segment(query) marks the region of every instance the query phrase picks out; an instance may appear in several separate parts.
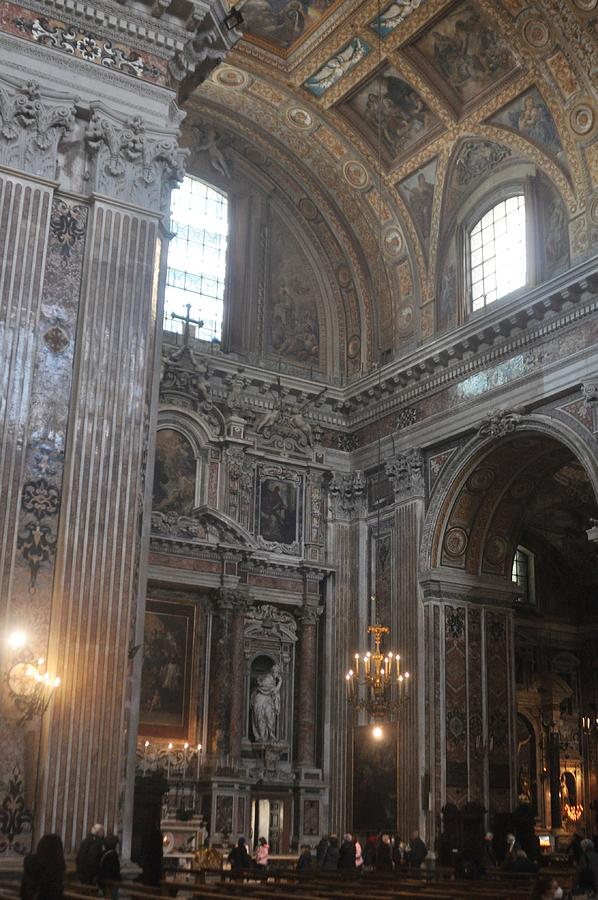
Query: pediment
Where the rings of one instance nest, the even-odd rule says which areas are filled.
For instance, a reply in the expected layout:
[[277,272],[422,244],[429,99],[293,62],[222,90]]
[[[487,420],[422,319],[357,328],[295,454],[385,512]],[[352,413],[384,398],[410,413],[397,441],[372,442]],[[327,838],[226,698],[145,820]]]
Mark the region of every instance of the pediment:
[[250,533],[229,516],[206,505],[202,505],[193,509],[193,518],[204,528],[206,542],[214,544],[224,544],[245,549],[257,549],[257,543]]

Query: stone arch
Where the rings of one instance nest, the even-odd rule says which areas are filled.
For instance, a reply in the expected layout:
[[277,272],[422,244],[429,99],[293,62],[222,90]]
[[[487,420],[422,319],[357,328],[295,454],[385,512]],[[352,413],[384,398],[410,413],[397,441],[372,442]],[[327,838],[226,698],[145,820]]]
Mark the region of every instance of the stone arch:
[[420,574],[424,579],[437,569],[470,577],[486,576],[491,579],[504,580],[509,574],[504,566],[516,544],[518,516],[526,497],[525,484],[533,471],[534,479],[558,468],[558,461],[572,455],[584,468],[594,493],[598,498],[598,444],[592,435],[567,413],[555,411],[549,414],[522,415],[502,412],[487,420],[476,435],[453,457],[440,477],[424,523],[420,553]]

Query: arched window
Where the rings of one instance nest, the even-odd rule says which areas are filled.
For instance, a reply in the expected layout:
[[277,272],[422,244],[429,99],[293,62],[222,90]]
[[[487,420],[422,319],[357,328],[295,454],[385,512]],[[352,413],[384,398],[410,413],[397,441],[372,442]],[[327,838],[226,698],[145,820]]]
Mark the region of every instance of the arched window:
[[535,577],[534,554],[522,546],[518,546],[513,559],[512,572],[512,580],[518,587],[518,602],[523,604],[536,605]]
[[527,277],[526,252],[526,228],[525,199],[523,194],[518,194],[500,201],[485,213],[473,227],[469,234],[469,268],[472,311],[476,311],[516,290],[525,286]]
[[171,331],[182,331],[183,323],[180,318],[171,317],[185,317],[188,303],[192,319],[204,321],[201,328],[195,327],[194,335],[205,340],[220,340],[221,335],[225,278],[228,223],[227,218],[227,197],[195,177],[186,176],[172,196],[170,229],[175,235],[170,244],[168,254],[164,315],[164,329]]

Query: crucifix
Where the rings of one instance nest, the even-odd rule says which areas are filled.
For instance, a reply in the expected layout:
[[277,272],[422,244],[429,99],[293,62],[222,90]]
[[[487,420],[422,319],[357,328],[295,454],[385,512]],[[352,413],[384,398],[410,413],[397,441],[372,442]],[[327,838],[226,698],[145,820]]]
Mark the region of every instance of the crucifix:
[[172,319],[180,320],[184,322],[183,337],[183,346],[188,348],[190,335],[190,324],[196,325],[200,330],[204,324],[203,320],[194,320],[190,318],[191,304],[187,303],[185,307],[187,311],[185,316],[178,315],[174,312],[170,313]]

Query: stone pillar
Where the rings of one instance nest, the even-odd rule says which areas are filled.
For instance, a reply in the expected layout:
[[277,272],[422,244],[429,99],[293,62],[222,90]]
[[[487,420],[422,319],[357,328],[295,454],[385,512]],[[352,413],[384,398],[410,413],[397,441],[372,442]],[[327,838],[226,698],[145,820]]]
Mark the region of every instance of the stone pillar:
[[393,641],[404,662],[404,670],[409,671],[411,676],[410,695],[402,710],[398,727],[398,800],[397,823],[400,834],[407,835],[422,826],[421,807],[421,788],[424,771],[423,749],[424,745],[423,724],[424,671],[423,658],[423,608],[421,600],[418,573],[420,537],[424,513],[424,463],[420,451],[412,450],[401,454],[386,465],[386,474],[393,479],[395,498],[395,533],[396,537],[395,586],[398,632],[393,637]]
[[245,666],[244,639],[245,614],[247,607],[247,597],[237,592],[233,601],[231,633],[231,644],[232,668],[229,674],[231,683],[230,722],[230,753],[233,761],[239,763],[241,758],[244,723],[243,719],[244,709]]
[[295,615],[300,624],[297,703],[296,725],[297,729],[297,756],[296,761],[299,766],[311,767],[315,765],[316,682],[317,664],[317,623],[319,612],[318,608],[313,606],[305,606]]
[[[0,341],[3,362],[0,417],[4,425],[0,445],[0,578],[2,630],[20,627],[27,633],[30,658],[46,657],[48,671],[63,681],[42,719],[34,717],[24,730],[18,723],[13,696],[0,686],[0,731],[10,748],[0,761],[0,784],[16,778],[9,802],[35,806],[35,836],[45,831],[61,832],[68,854],[95,821],[122,832],[122,854],[129,854],[143,633],[147,547],[151,493],[144,476],[152,464],[157,392],[162,283],[159,274],[168,236],[161,223],[168,213],[171,189],[182,176],[185,153],[176,146],[181,113],[174,107],[175,83],[182,92],[206,76],[240,35],[220,27],[226,13],[218,1],[196,3],[192,21],[175,10],[165,24],[143,2],[119,18],[100,2],[90,23],[87,9],[70,7],[65,23],[53,22],[55,41],[38,40],[39,12],[18,5],[18,32],[7,18],[0,23]],[[17,829],[0,823],[0,836],[9,854],[27,851],[32,810],[24,808]],[[127,47],[129,34],[135,34],[136,48]],[[107,29],[115,34],[112,42],[103,37]]]
[[215,592],[213,600],[210,663],[210,682],[208,717],[208,753],[223,759],[230,751],[230,730],[233,688],[233,675],[234,663],[232,651],[233,613],[236,598],[234,592],[224,588]]
[[325,776],[330,786],[328,828],[340,834],[352,823],[352,742],[353,714],[347,704],[345,675],[358,638],[357,629],[357,558],[359,550],[359,523],[365,514],[365,479],[360,471],[351,475],[335,476],[329,487],[331,502],[328,549],[330,562],[336,566],[335,578],[328,580],[326,599],[325,677],[328,688],[324,732],[325,760]]

